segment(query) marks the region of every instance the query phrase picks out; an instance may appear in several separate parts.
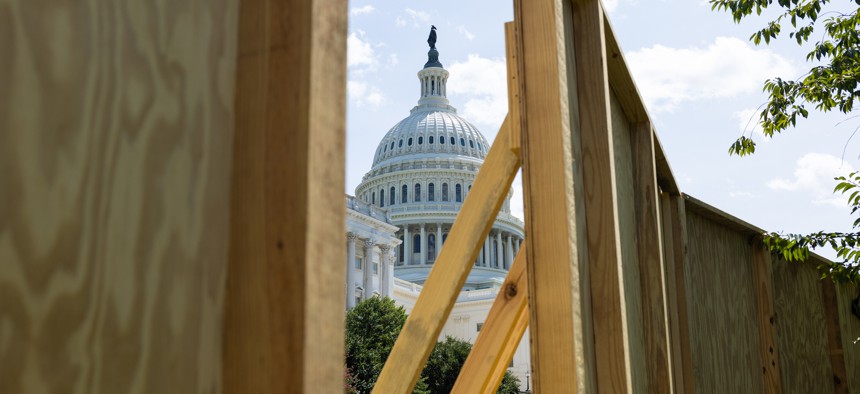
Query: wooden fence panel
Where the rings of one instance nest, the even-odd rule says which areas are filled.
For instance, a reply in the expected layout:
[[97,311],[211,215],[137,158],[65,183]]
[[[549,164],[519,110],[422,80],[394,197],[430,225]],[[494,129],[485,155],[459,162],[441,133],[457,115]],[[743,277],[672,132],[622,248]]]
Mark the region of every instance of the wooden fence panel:
[[852,301],[856,299],[860,294],[860,288],[855,285],[835,285],[835,290],[837,302],[836,305],[830,304],[829,307],[838,309],[838,322],[841,339],[845,376],[843,382],[852,393],[860,392],[860,316],[852,314]]
[[221,392],[221,344],[228,237],[230,173],[233,131],[237,1],[181,2],[165,0],[140,3],[102,1],[46,2],[11,0],[0,5],[0,92],[0,320],[0,393],[64,392],[107,393]]
[[787,263],[780,259],[773,259],[773,280],[774,302],[778,336],[779,358],[783,393],[833,392],[833,373],[827,351],[826,327],[819,275],[814,265],[806,263]]
[[685,267],[688,321],[690,333],[690,346],[694,384],[693,390],[698,393],[762,392],[758,331],[752,267],[752,257],[748,236],[697,213],[693,204],[687,204],[688,251],[689,264]]

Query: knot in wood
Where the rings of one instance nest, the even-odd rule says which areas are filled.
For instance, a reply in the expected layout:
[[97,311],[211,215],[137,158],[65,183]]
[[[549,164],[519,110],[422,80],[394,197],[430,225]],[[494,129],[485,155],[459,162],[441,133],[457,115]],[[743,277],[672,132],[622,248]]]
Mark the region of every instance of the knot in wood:
[[506,298],[510,299],[516,296],[518,292],[516,284],[512,283],[508,283],[505,288],[505,292]]

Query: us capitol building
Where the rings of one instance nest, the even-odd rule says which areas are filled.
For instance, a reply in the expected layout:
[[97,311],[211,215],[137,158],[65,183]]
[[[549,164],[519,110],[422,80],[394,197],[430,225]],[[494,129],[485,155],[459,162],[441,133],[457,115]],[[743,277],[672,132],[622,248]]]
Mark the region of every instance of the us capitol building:
[[[355,190],[355,196],[347,196],[346,238],[348,247],[346,302],[349,309],[359,301],[377,295],[390,297],[410,312],[456,217],[491,146],[476,127],[458,115],[446,96],[449,73],[439,61],[434,39],[428,54],[428,61],[418,73],[420,92],[419,100],[408,116],[393,126],[383,138],[376,149],[372,167]],[[441,339],[447,335],[474,342],[510,267],[523,239],[523,222],[510,214],[510,191],[442,332]],[[529,365],[528,333],[525,334],[510,369],[525,386]]]

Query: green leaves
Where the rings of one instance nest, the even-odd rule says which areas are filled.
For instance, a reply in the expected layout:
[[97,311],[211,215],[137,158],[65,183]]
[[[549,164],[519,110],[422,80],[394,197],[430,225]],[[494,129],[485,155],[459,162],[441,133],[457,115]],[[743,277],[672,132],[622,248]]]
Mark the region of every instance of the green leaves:
[[752,155],[755,151],[756,144],[753,140],[744,136],[741,136],[730,146],[729,151],[729,155],[736,155],[741,156]]

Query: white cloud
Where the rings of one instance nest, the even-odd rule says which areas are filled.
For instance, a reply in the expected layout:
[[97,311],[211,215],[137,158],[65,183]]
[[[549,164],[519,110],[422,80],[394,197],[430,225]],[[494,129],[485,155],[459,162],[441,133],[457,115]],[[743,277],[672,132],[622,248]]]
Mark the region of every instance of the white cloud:
[[392,68],[396,67],[399,63],[399,59],[397,55],[398,54],[390,54],[388,60],[386,67],[388,68]]
[[362,7],[354,7],[350,9],[350,16],[356,16],[361,15],[368,14],[374,11],[376,9],[371,5],[366,5]]
[[372,108],[378,108],[386,99],[380,89],[363,81],[355,80],[349,80],[347,83],[347,88],[349,99],[358,107],[363,107],[364,105],[368,105]]
[[395,20],[395,25],[398,27],[405,27],[407,23],[407,21],[399,16],[397,16]]
[[462,106],[464,117],[478,123],[495,128],[499,127],[507,112],[507,104],[506,65],[504,59],[488,59],[476,54],[470,54],[465,62],[454,63],[448,67],[450,75],[447,87],[450,97],[466,101]]
[[373,47],[366,38],[366,33],[360,29],[348,35],[347,46],[347,63],[348,67],[365,67],[374,70],[378,63],[377,55],[375,53]]
[[607,12],[612,12],[617,8],[619,1],[620,0],[604,0],[603,3],[604,7]]
[[797,70],[787,59],[767,49],[760,49],[752,47],[746,42],[734,37],[717,37],[714,42],[706,47],[674,48],[659,45],[630,52],[627,56],[633,76],[650,108],[655,111],[672,111],[683,102],[709,98],[728,98],[739,94],[759,91],[764,80],[777,76],[790,78],[795,76]]
[[[411,21],[413,27],[417,28],[420,27],[425,26],[430,19],[430,14],[424,11],[414,10],[410,8],[406,8],[405,12]],[[408,21],[403,19],[398,16],[396,20],[396,24],[401,27],[405,26]]]
[[522,171],[518,171],[518,172],[512,184],[512,189],[513,191],[510,203],[511,214],[521,220],[524,220],[524,202],[522,182]]
[[844,208],[847,204],[847,197],[837,194],[833,194],[833,188],[836,184],[834,178],[854,171],[853,167],[835,156],[821,153],[809,153],[798,159],[794,173],[794,179],[786,179],[780,178],[769,181],[766,185],[771,189],[781,191],[807,191],[812,193],[814,204],[819,205],[826,204]]
[[457,31],[470,41],[472,41],[475,37],[475,35],[468,30],[463,26],[459,26]]

